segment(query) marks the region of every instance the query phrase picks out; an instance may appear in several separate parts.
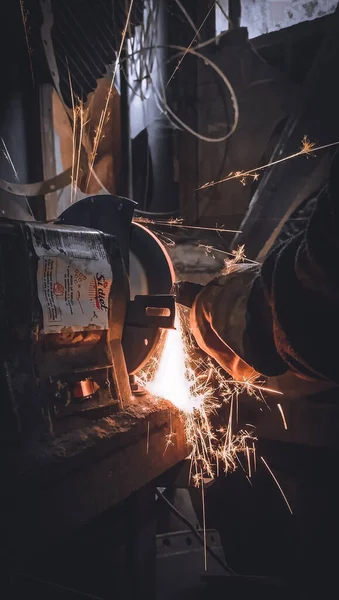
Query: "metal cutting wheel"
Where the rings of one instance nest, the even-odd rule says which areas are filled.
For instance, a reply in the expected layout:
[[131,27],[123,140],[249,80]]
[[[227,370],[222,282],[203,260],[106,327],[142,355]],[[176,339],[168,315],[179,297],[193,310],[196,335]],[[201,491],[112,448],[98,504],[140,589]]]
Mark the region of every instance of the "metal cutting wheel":
[[[129,268],[131,301],[138,295],[161,295],[170,293],[175,279],[174,269],[170,258],[164,246],[156,236],[146,227],[138,223],[132,223],[130,239]],[[160,339],[161,329],[152,327],[142,328],[126,325],[123,337],[123,345],[128,371],[131,374],[139,371],[155,351]]]

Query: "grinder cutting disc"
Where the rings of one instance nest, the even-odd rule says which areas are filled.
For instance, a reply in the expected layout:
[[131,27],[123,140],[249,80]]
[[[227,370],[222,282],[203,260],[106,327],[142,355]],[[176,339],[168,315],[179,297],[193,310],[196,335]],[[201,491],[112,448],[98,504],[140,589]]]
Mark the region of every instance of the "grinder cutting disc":
[[[170,294],[175,278],[172,262],[164,246],[150,230],[138,223],[132,223],[130,239],[130,277],[131,299],[138,294],[145,295]],[[137,327],[126,324],[122,341],[128,372],[132,374],[140,370],[147,361],[155,352],[160,339],[161,331],[158,327]]]

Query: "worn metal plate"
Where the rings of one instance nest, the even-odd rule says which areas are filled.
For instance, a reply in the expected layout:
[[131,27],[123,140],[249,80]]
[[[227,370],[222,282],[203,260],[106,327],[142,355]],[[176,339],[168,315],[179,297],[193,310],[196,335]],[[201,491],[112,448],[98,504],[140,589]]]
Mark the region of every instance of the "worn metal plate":
[[[207,556],[207,571],[205,571],[204,560],[204,550],[202,545],[190,531],[181,531],[168,534],[158,535],[156,543],[157,559],[157,600],[187,599],[199,586],[203,575],[226,575],[225,571],[211,556]],[[225,561],[221,543],[218,532],[214,530],[206,530],[206,543],[211,547],[221,560]],[[198,532],[203,536],[203,531]]]

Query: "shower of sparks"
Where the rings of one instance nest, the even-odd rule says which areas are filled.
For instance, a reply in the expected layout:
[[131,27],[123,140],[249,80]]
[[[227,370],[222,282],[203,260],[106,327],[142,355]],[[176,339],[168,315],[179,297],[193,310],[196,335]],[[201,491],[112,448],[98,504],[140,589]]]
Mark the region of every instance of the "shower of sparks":
[[169,78],[167,83],[166,86],[167,87],[173,78],[180,67],[187,54],[199,36],[201,30],[208,18],[211,12],[214,7],[213,1],[207,13],[200,26],[196,32],[193,38],[180,59],[179,60],[173,72]]
[[[187,368],[187,359],[184,347],[180,319],[177,315],[175,325],[176,329],[168,330],[162,353],[156,370],[154,379],[148,384],[147,388],[153,395],[161,397],[173,403],[182,411],[192,413],[195,408],[199,408],[204,399],[204,390],[199,388],[193,378],[195,373]],[[169,381],[168,373],[172,374],[172,382]],[[194,390],[192,390],[192,383],[196,384]]]
[[283,490],[276,477],[264,458],[262,456],[260,457],[262,461],[271,475],[273,479],[281,493],[284,500],[291,514],[293,514],[292,508],[291,507]]
[[309,156],[318,151],[339,145],[339,141],[320,146],[316,146],[315,143],[311,142],[305,134],[302,141],[301,149],[297,152],[288,156],[284,157],[247,171],[242,171],[230,172],[228,176],[217,181],[208,182],[196,189],[201,190],[238,178],[241,184],[246,185],[247,181],[247,178],[252,178],[254,181],[258,180],[259,176],[258,172],[267,168],[287,161],[300,156],[305,155]]
[[[238,399],[241,392],[245,390],[259,401],[263,400],[262,391],[276,391],[264,388],[258,383],[254,383],[250,380],[243,382],[237,382],[229,378],[208,358],[195,358],[196,347],[193,340],[193,335],[187,324],[185,309],[178,304],[174,330],[164,332],[162,347],[159,352],[139,375],[139,382],[155,397],[168,400],[179,410],[183,421],[191,462],[189,480],[199,487],[202,477],[213,479],[222,469],[225,473],[237,469],[238,453],[243,453],[247,460],[249,474],[255,471],[256,465],[254,428],[237,430]],[[217,429],[212,425],[213,417],[224,405],[228,405],[228,415],[224,426]],[[166,437],[165,451],[173,442],[174,434],[170,426],[170,432]]]
[[24,7],[23,0],[20,0],[20,7],[23,25],[24,28],[25,38],[27,49],[31,74],[33,85],[35,84],[35,83],[32,60],[31,55],[31,51],[32,53],[29,43],[28,34],[27,19],[28,13],[25,9]]
[[97,153],[102,134],[102,130],[107,118],[109,103],[112,96],[114,86],[118,67],[120,63],[120,59],[126,36],[129,26],[134,0],[131,0],[127,14],[125,26],[122,33],[120,45],[115,62],[112,76],[106,99],[105,105],[101,113],[98,126],[97,126],[93,143],[93,146],[90,158],[90,165],[88,177],[87,181],[87,185],[88,185],[92,172],[94,163]]
[[286,419],[282,408],[281,404],[277,404],[278,409],[280,412],[282,419],[285,430],[289,429],[288,428]]

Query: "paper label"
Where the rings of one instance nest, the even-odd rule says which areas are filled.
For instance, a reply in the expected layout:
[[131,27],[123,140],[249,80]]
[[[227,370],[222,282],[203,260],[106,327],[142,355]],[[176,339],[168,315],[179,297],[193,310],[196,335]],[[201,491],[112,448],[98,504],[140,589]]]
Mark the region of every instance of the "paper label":
[[42,306],[44,333],[60,333],[65,327],[75,331],[80,331],[90,326],[99,329],[108,329],[108,301],[112,280],[112,271],[104,248],[97,234],[75,234],[72,240],[65,238],[56,230],[51,232],[38,226],[29,226],[31,233],[34,249],[38,257],[37,284],[39,300]]

